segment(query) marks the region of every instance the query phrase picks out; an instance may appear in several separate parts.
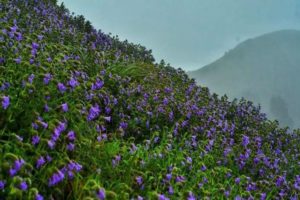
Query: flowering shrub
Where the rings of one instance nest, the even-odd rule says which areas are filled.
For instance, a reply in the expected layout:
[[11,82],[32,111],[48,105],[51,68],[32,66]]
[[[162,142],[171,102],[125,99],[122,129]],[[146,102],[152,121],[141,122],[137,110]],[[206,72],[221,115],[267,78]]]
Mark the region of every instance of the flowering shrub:
[[300,131],[279,127],[277,122],[269,121],[259,108],[244,99],[229,102],[225,96],[219,97],[215,94],[210,94],[207,88],[198,86],[180,69],[176,70],[162,64],[154,64],[151,51],[139,45],[135,45],[104,34],[83,22],[81,17],[72,16],[64,7],[56,5],[56,1],[18,0],[5,0],[0,2],[1,20],[0,45],[0,180],[0,199],[163,199],[298,199],[300,190]]

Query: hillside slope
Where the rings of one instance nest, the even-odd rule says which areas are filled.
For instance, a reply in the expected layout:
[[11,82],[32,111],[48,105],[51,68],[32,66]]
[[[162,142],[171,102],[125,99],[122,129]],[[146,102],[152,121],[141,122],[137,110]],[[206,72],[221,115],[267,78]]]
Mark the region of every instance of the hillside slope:
[[300,131],[279,128],[277,123],[267,120],[264,114],[250,102],[245,100],[229,102],[225,97],[219,98],[207,89],[200,87],[181,70],[154,63],[151,51],[142,46],[120,41],[94,29],[82,16],[72,16],[68,10],[62,6],[57,6],[54,0],[36,1],[5,0],[0,2],[1,27],[0,38],[0,199],[86,199],[161,199],[253,199],[298,198],[300,186],[300,152]]
[[212,91],[222,95],[226,93],[230,98],[239,98],[244,97],[262,105],[263,111],[267,113],[268,117],[279,120],[280,124],[284,126],[300,127],[300,89],[298,86],[300,82],[298,74],[300,73],[300,31],[292,30],[284,30],[271,33],[252,39],[247,40],[228,52],[222,57],[216,61],[196,71],[188,73],[189,75],[197,80],[201,84],[208,86]]

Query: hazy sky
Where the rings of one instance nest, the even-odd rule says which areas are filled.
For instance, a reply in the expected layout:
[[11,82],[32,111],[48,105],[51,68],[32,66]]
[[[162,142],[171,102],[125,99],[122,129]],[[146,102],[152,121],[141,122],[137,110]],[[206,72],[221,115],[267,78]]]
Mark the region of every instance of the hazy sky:
[[59,3],[64,2],[67,8],[72,12],[84,15],[86,19],[90,20],[95,27],[106,33],[111,33],[119,36],[121,40],[128,39],[130,42],[139,43],[152,50],[157,62],[163,59],[175,67],[180,67],[186,70],[191,70],[199,68],[213,61],[223,55],[225,51],[232,48],[237,44],[245,39],[281,29],[300,29],[300,0],[58,0]]

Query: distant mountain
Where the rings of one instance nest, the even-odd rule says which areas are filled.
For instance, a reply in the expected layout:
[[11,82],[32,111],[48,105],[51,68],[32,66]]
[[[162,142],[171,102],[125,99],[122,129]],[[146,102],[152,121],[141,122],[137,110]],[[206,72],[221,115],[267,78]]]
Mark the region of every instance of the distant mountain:
[[262,109],[270,118],[277,119],[283,126],[288,125],[292,127],[300,127],[300,31],[296,30],[282,30],[263,35],[243,42],[228,52],[222,57],[214,62],[198,70],[189,73],[190,77],[195,78],[199,84],[209,87],[211,91],[221,95],[226,94],[230,98],[239,98],[244,97],[262,105]]

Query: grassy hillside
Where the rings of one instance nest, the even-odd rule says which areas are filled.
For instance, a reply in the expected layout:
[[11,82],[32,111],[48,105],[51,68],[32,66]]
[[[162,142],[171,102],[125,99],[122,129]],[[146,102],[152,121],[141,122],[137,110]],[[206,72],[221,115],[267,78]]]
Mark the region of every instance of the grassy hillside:
[[277,123],[267,120],[264,114],[260,113],[260,108],[245,100],[229,102],[227,98],[211,94],[207,88],[198,86],[180,69],[176,70],[168,66],[155,64],[151,52],[144,47],[119,40],[94,29],[82,16],[72,16],[64,6],[57,6],[55,1],[37,1],[1,0],[0,5],[1,14],[0,52],[0,199],[190,199],[276,199],[284,198],[297,199],[300,187],[300,162],[300,132],[279,128]]
[[226,94],[231,98],[239,98],[244,97],[256,103],[262,104],[262,110],[272,119],[277,119],[282,126],[300,127],[300,104],[298,100],[300,98],[299,81],[298,75],[300,71],[299,65],[300,61],[300,31],[294,30],[284,30],[263,35],[243,42],[216,61],[196,71],[188,73],[189,75],[197,80],[201,84],[205,85],[215,92],[221,95]]

